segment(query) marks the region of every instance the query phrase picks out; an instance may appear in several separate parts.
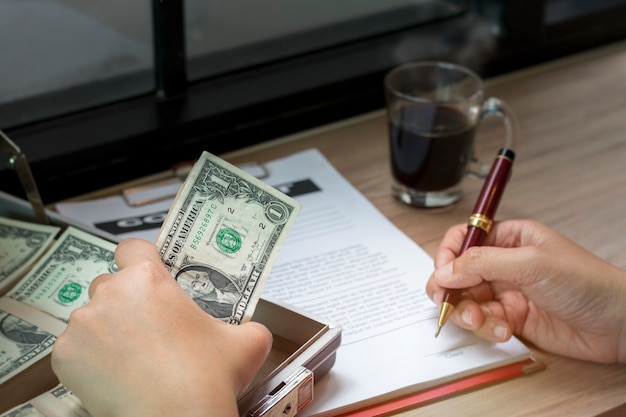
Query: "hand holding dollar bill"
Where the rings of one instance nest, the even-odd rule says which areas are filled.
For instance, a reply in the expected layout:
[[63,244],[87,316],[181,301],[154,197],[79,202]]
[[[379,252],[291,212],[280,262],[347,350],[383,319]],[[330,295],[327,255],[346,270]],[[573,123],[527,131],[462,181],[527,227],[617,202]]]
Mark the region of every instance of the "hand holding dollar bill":
[[[299,203],[243,171],[204,151],[178,193],[155,243],[163,262],[176,281],[204,311],[228,323],[239,324],[251,318],[275,259],[300,209]],[[0,386],[7,381],[50,353],[54,342],[68,321],[72,311],[89,301],[88,290],[91,281],[99,274],[117,272],[114,258],[115,244],[70,226],[52,243],[58,229],[5,220],[0,229],[0,238],[5,238],[0,255],[0,289],[8,290],[0,299],[0,353]],[[23,412],[27,409],[14,409],[7,414]],[[20,279],[9,289],[5,284]],[[71,398],[64,391],[61,398]],[[25,264],[31,267],[25,274]],[[30,403],[22,406],[32,408]]]
[[204,311],[226,322],[237,324],[247,321],[251,318],[274,261],[301,208],[300,203],[245,172],[205,151],[195,164],[178,193],[157,237],[156,244],[163,261],[178,283]]

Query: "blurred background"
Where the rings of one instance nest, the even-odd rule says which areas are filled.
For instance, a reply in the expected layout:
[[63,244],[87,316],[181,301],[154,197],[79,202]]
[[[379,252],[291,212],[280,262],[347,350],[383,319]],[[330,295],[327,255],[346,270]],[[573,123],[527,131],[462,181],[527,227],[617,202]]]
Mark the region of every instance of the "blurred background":
[[[203,150],[219,154],[384,107],[383,76],[391,68],[404,62],[429,59],[446,60],[468,66],[487,78],[625,39],[626,0],[328,0],[147,0],[130,2],[118,0],[0,0],[0,127],[28,158],[45,205],[170,168],[176,162],[195,160]],[[23,197],[18,179],[4,157],[0,162],[0,190]]]

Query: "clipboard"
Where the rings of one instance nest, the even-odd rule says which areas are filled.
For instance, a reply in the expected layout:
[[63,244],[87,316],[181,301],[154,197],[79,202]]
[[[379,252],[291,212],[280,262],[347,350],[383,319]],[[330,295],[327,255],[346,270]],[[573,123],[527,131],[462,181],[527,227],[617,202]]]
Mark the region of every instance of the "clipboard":
[[[173,199],[176,195],[179,189],[193,165],[192,161],[171,166],[171,177],[135,186],[126,187],[121,190],[121,196],[129,207],[137,207],[169,199]],[[254,161],[237,166],[243,170],[259,179],[263,179],[269,176],[269,171],[264,163]]]

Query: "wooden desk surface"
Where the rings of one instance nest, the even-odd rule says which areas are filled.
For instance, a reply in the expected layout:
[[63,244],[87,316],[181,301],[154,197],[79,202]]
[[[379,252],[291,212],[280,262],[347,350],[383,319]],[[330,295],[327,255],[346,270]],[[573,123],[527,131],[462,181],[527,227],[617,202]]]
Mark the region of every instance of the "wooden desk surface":
[[[487,81],[486,95],[499,97],[509,103],[518,116],[520,135],[514,172],[499,209],[498,219],[531,218],[549,225],[622,268],[626,267],[626,44],[619,44],[567,59]],[[401,229],[432,256],[447,228],[453,224],[466,222],[482,182],[469,178],[465,181],[466,198],[454,207],[438,212],[410,208],[391,198],[385,113],[380,111],[355,119],[222,156],[231,162],[266,161],[312,147],[318,148],[337,169]],[[495,417],[548,416],[592,416],[626,402],[626,366],[592,364],[535,351],[537,357],[546,363],[545,370],[433,403],[398,414],[405,417],[430,415]],[[490,161],[499,146],[500,125],[495,121],[489,121],[481,128],[478,149]]]

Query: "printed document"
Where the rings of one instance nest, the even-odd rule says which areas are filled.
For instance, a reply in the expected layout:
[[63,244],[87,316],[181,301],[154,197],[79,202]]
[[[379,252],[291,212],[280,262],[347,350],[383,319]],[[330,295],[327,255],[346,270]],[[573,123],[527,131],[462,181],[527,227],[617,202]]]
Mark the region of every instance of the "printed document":
[[515,362],[528,357],[528,348],[516,339],[502,345],[485,342],[468,332],[451,325],[444,328],[438,338],[434,338],[438,309],[425,293],[425,284],[434,267],[432,258],[385,217],[314,149],[267,164],[271,176],[265,180],[302,202],[302,210],[283,246],[264,290],[264,296],[282,300],[342,325],[342,346],[338,349],[336,363],[329,373],[316,383],[314,401],[300,414],[304,416],[334,414],[413,392],[491,368]]
[[[270,175],[263,180],[302,203],[302,209],[278,256],[263,293],[264,298],[281,300],[318,316],[342,325],[342,340],[333,368],[315,384],[314,401],[298,415],[306,417],[332,415],[358,408],[529,358],[529,349],[515,338],[506,343],[496,344],[484,341],[452,324],[443,328],[439,337],[434,338],[438,309],[426,295],[425,284],[433,269],[433,259],[384,216],[330,164],[318,150],[311,149],[265,164]],[[156,238],[160,224],[156,224],[151,237],[149,228],[142,228],[140,236],[149,240]],[[105,221],[103,212],[97,222],[81,219],[89,225]],[[148,213],[158,213],[157,206],[146,208]],[[75,212],[71,214],[60,210],[66,217],[75,218]],[[125,216],[120,212],[115,212],[116,216]]]

